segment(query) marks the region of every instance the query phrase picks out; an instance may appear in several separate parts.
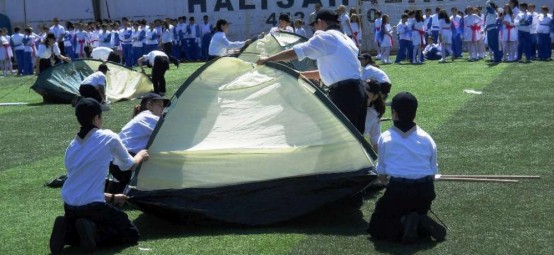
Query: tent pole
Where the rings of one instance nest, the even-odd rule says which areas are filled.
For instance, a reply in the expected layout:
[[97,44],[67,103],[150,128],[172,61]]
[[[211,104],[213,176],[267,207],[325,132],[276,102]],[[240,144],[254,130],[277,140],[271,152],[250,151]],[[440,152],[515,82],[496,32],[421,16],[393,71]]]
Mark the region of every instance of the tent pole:
[[491,179],[489,178],[496,179],[540,179],[540,176],[520,175],[440,175],[440,178],[446,177],[449,178],[472,178]]
[[441,178],[434,179],[437,181],[452,181],[471,182],[486,182],[505,183],[519,183],[519,181],[518,180],[506,179],[492,179],[472,178],[460,178],[446,177],[442,177],[441,175]]

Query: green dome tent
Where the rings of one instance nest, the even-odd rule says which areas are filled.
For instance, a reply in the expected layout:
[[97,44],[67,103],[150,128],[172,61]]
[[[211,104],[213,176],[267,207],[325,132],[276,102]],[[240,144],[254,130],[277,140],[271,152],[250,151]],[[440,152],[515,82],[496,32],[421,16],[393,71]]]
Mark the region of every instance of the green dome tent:
[[[237,57],[245,61],[255,63],[260,56],[269,56],[291,48],[295,45],[307,41],[308,39],[302,36],[296,34],[283,31],[266,34],[263,38],[257,39],[243,48]],[[317,70],[316,61],[306,58],[301,61],[295,60],[288,62],[281,62],[297,71],[306,71]]]
[[356,194],[376,178],[370,171],[374,166],[373,161],[376,157],[370,146],[349,121],[316,86],[285,65],[274,63],[260,66],[234,58],[215,59],[197,70],[180,88],[174,96],[164,118],[159,121],[148,145],[150,159],[142,164],[135,172],[128,190],[130,201],[146,212],[165,218],[180,219],[199,216],[228,222],[252,225],[266,225],[290,219],[312,211],[324,205]]
[[[70,103],[75,97],[80,95],[79,90],[80,83],[89,75],[98,70],[98,66],[104,62],[91,59],[85,59],[83,60],[76,60],[69,63],[60,64],[41,72],[36,81],[31,88],[36,92],[42,96],[45,102],[54,103]],[[107,83],[106,92],[108,100],[115,102],[122,100],[135,98],[149,92],[153,91],[153,85],[150,79],[146,75],[112,62],[107,63],[110,70],[106,75]]]

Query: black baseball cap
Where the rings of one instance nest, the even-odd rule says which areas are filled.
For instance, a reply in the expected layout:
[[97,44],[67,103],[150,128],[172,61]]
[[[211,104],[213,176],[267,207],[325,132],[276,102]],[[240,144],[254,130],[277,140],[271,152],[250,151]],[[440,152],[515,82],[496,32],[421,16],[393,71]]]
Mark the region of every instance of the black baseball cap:
[[169,106],[170,102],[170,100],[165,98],[158,94],[154,93],[148,93],[139,98],[142,99],[141,104],[145,104],[149,101],[154,100],[162,100],[164,104],[164,108],[165,107]]
[[338,22],[338,15],[334,11],[327,9],[320,9],[322,10],[318,11],[314,20],[314,21],[309,24],[310,26],[314,26],[315,22],[319,21],[317,20],[329,21]]

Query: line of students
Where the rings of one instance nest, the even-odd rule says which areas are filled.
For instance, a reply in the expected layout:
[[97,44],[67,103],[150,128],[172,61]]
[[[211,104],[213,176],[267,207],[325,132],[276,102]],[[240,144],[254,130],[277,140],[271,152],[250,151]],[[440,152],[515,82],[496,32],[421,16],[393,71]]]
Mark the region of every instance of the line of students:
[[[196,24],[194,17],[190,17],[187,24],[185,16],[177,19],[156,20],[147,25],[145,20],[132,22],[122,17],[121,22],[106,20],[102,22],[67,22],[65,27],[59,24],[59,18],[54,18],[52,27],[42,26],[40,34],[33,33],[33,27],[26,27],[23,32],[20,27],[15,27],[13,35],[8,35],[5,28],[0,29],[0,67],[4,76],[10,73],[14,74],[12,60],[14,56],[17,64],[17,75],[30,75],[34,73],[39,45],[45,41],[48,33],[53,34],[61,56],[67,57],[73,60],[80,58],[90,58],[92,50],[99,47],[110,48],[123,62],[128,67],[136,66],[138,59],[154,50],[160,49],[173,58],[182,61],[189,61],[208,60],[208,48],[213,32],[213,26],[209,23],[208,16],[204,16],[202,24]],[[61,61],[61,57],[56,56],[53,61]]]
[[[540,13],[535,12],[535,4],[518,4],[517,0],[512,0],[502,8],[489,1],[487,2],[485,15],[481,13],[482,7],[474,7],[468,6],[463,14],[455,7],[451,9],[451,16],[444,10],[436,7],[434,15],[430,9],[426,9],[424,16],[422,10],[405,10],[396,28],[396,39],[399,44],[399,49],[395,64],[407,59],[410,63],[419,64],[427,57],[424,52],[433,52],[430,59],[436,59],[444,63],[448,55],[452,59],[461,58],[463,49],[467,49],[469,61],[475,61],[485,58],[487,54],[487,45],[489,52],[489,61],[496,62],[505,61],[509,62],[522,60],[522,55],[526,56],[526,61],[537,60],[551,60],[551,44],[554,37],[554,22],[547,6],[542,6]],[[385,64],[391,63],[388,54],[391,46],[394,42],[389,17],[378,11],[376,15],[375,26],[375,39],[379,48],[377,57]]]

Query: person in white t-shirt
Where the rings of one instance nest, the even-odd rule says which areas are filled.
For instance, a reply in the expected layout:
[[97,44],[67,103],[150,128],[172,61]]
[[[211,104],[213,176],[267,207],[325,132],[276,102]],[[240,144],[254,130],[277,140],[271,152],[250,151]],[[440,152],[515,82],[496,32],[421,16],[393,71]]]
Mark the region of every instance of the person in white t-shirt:
[[370,80],[375,81],[379,84],[380,88],[380,92],[383,98],[383,100],[387,99],[388,95],[390,92],[392,85],[391,81],[387,74],[376,65],[373,61],[370,54],[364,53],[358,57],[359,60],[362,67],[361,79],[364,81]]
[[430,210],[432,202],[436,196],[434,188],[434,176],[438,173],[437,154],[436,144],[429,134],[419,127],[414,121],[418,105],[417,99],[410,92],[401,92],[394,96],[391,106],[394,126],[382,134],[378,142],[378,161],[376,169],[380,179],[391,177],[384,195],[377,202],[369,223],[368,232],[373,238],[392,241],[401,241],[405,243],[413,243],[420,237],[429,235],[439,242],[445,240],[446,229],[427,216],[427,212]]
[[215,58],[229,55],[229,50],[241,48],[252,41],[249,39],[245,41],[238,41],[232,42],[227,39],[226,34],[228,32],[230,23],[223,19],[219,19],[216,24],[216,32],[212,37],[210,42],[208,54],[209,54],[208,61]]
[[39,45],[37,53],[37,57],[35,61],[35,67],[37,70],[36,74],[39,75],[43,71],[51,67],[52,67],[53,57],[56,56],[63,61],[67,62],[71,62],[71,59],[62,55],[54,34],[52,33],[47,33],[44,39]]
[[[132,120],[127,123],[120,131],[119,136],[123,144],[131,155],[135,155],[142,150],[145,149],[156,126],[163,113],[165,108],[169,105],[170,101],[155,93],[150,93],[141,97],[140,105],[134,106],[133,116]],[[133,172],[127,171],[122,171],[117,165],[112,162],[110,165],[110,172],[118,181],[118,185],[114,189],[115,193],[123,192],[123,191],[129,182]]]
[[353,30],[350,22],[350,18],[346,10],[346,6],[344,5],[340,5],[337,9],[337,14],[339,15],[339,19],[340,25],[343,31],[348,37],[352,38],[353,34],[352,35]]
[[307,33],[303,26],[304,23],[303,22],[301,19],[296,19],[294,23],[295,30],[295,34],[305,37],[307,37]]
[[102,47],[95,47],[91,52],[91,57],[94,59],[100,60],[105,62],[107,61],[111,62],[120,63],[121,59],[117,53],[115,53],[113,49],[109,47],[104,47],[100,46]]
[[375,80],[367,79],[369,80],[365,80],[365,91],[368,97],[368,104],[366,116],[365,129],[363,135],[368,137],[370,143],[375,151],[378,152],[378,140],[381,134],[381,127],[380,122],[381,118],[385,112],[386,106],[382,95],[380,83]]
[[61,194],[64,204],[65,216],[59,216],[55,219],[50,241],[50,250],[52,254],[60,254],[66,244],[78,244],[83,252],[94,252],[97,247],[112,245],[133,245],[138,242],[139,234],[137,227],[131,222],[123,211],[113,205],[122,205],[127,199],[127,195],[104,193],[105,179],[110,161],[114,158],[118,160],[121,169],[131,169],[149,158],[148,151],[142,150],[133,157],[127,152],[118,135],[110,130],[102,129],[103,120],[101,106],[96,100],[89,98],[81,99],[75,109],[75,114],[81,127],[77,135],[70,143],[65,154],[65,167],[67,171],[67,178],[61,190]]
[[82,97],[89,98],[93,98],[101,104],[104,104],[103,108],[107,106],[105,103],[107,102],[106,97],[106,86],[107,84],[106,79],[106,75],[109,70],[108,66],[105,64],[100,64],[97,71],[88,76],[82,81],[80,86],[79,91]]
[[[144,72],[143,64],[146,59],[152,66],[152,72],[151,74],[154,87],[154,93],[164,96],[166,92],[166,88],[165,73],[169,68],[169,64],[170,58],[165,52],[154,50],[146,55],[144,55],[138,59],[138,64],[142,72]],[[179,61],[175,59],[173,62],[177,68],[179,65]]]
[[272,33],[277,33],[281,31],[289,32],[290,33],[294,33],[294,29],[290,26],[291,24],[291,20],[289,15],[285,13],[281,13],[279,17],[279,22],[277,27],[275,27],[271,28],[269,32]]
[[313,24],[317,31],[307,42],[297,44],[292,48],[268,57],[260,57],[256,64],[262,65],[269,61],[277,62],[278,61],[302,60],[306,58],[317,60],[318,70],[312,71],[301,72],[307,79],[320,80],[329,88],[329,97],[339,110],[344,114],[360,133],[364,133],[367,101],[360,73],[361,66],[357,59],[358,53],[358,49],[353,41],[341,31],[336,13],[329,10],[323,9],[319,11]]

